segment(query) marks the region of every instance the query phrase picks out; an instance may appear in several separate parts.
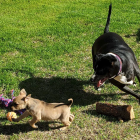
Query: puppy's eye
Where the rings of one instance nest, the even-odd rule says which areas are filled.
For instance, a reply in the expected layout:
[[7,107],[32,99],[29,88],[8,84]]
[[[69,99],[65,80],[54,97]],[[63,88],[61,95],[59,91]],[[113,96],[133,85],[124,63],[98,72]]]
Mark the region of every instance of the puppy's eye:
[[16,106],[19,104],[15,103],[12,105]]

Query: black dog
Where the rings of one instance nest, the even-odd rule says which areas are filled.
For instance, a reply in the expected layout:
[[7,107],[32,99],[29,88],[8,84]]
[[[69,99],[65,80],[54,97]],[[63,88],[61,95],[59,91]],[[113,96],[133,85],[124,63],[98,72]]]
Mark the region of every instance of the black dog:
[[112,84],[116,86],[123,91],[132,95],[138,99],[140,104],[140,95],[136,93],[126,86],[128,85],[135,84],[134,79],[135,79],[135,75],[138,79],[140,84],[140,70],[137,63],[136,58],[132,50],[117,33],[109,32],[109,28],[110,18],[111,13],[112,5],[109,6],[109,11],[106,26],[104,32],[104,34],[97,38],[93,45],[92,50],[93,64],[94,74],[91,79],[91,80],[94,84],[95,88],[97,89],[107,80],[109,80]]

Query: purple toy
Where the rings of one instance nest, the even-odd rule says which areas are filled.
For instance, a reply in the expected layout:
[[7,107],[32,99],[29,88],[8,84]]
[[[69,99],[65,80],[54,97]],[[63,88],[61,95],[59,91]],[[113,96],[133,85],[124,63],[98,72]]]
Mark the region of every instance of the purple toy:
[[[3,97],[3,94],[0,95],[0,102],[2,102],[2,103],[5,107],[9,107],[13,101],[15,97],[13,96],[14,92],[13,88],[10,92],[12,96],[12,99],[7,99]],[[25,111],[25,109],[21,109],[23,110],[19,110],[15,111],[19,113],[19,114],[23,114]]]

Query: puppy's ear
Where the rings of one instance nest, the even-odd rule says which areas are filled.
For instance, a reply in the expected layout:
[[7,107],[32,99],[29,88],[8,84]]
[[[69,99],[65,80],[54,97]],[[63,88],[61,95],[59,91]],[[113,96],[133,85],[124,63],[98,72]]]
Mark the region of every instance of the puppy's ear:
[[31,94],[30,94],[26,97],[31,97]]
[[26,103],[29,99],[30,97],[31,99],[31,94],[30,93],[27,97],[26,96],[24,100]]
[[25,90],[26,89],[22,89],[20,92],[20,96],[21,95],[25,97],[27,94]]

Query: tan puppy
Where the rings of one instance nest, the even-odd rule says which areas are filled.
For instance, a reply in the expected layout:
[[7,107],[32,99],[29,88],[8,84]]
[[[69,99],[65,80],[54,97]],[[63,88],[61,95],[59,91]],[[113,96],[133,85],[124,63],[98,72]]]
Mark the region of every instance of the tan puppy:
[[34,128],[38,128],[38,126],[34,124],[41,120],[47,120],[45,121],[52,120],[60,119],[61,121],[64,125],[65,126],[60,129],[63,130],[70,125],[74,118],[74,114],[73,116],[70,112],[70,106],[72,105],[73,101],[73,99],[68,99],[69,103],[65,104],[66,103],[47,103],[43,101],[41,101],[37,99],[31,98],[31,94],[27,96],[26,96],[27,94],[24,88],[20,92],[20,93],[13,101],[11,108],[13,110],[19,110],[27,108],[26,109],[26,110],[21,116],[16,119],[11,119],[16,122],[17,122],[30,115],[33,117],[31,121],[29,121],[29,124]]

